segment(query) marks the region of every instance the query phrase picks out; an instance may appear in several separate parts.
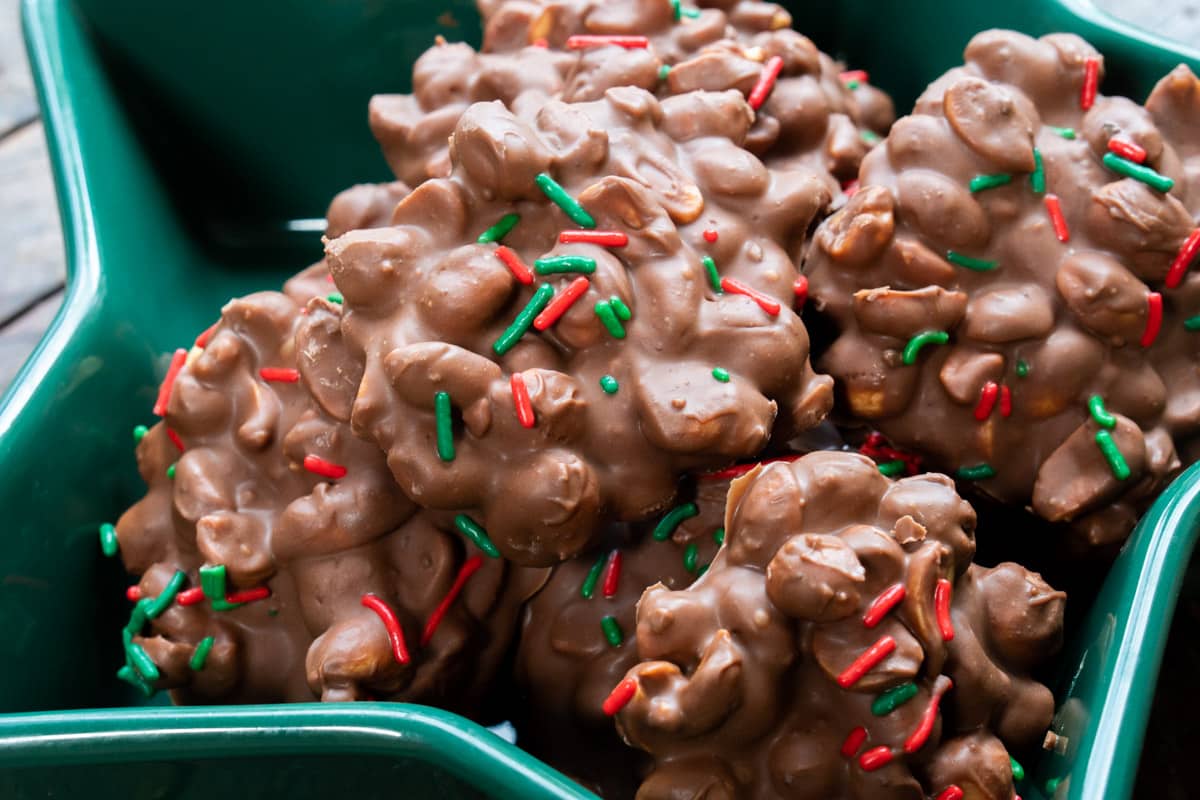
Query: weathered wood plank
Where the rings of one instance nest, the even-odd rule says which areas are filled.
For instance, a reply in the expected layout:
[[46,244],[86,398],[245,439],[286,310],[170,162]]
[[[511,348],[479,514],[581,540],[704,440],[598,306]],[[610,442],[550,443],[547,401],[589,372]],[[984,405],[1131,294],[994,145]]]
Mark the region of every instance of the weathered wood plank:
[[60,291],[35,306],[28,312],[6,327],[0,330],[0,394],[4,393],[21,366],[37,344],[62,303],[63,293]]
[[1143,29],[1194,47],[1200,47],[1200,3],[1195,0],[1095,0],[1096,5],[1113,16]]
[[19,0],[0,0],[0,135],[34,118],[38,113],[32,84],[20,31],[19,16]]
[[41,124],[36,122],[0,141],[0,321],[64,281],[64,258],[60,227]]

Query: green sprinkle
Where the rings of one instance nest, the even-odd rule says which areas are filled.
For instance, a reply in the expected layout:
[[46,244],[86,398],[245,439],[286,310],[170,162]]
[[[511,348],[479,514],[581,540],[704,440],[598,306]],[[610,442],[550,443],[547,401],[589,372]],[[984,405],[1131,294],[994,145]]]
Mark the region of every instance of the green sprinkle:
[[612,647],[619,647],[623,642],[623,633],[615,617],[611,616],[605,616],[601,621],[601,625],[604,635],[608,642]]
[[497,222],[482,233],[477,239],[477,243],[481,244],[485,244],[497,242],[501,240],[517,225],[520,220],[520,215],[516,213],[510,213],[505,215]]
[[148,618],[146,614],[146,607],[152,601],[146,597],[136,603],[131,613],[130,620],[123,632],[131,638],[140,632]]
[[102,552],[106,557],[112,557],[117,555],[119,551],[119,544],[115,528],[111,523],[104,523],[99,526],[99,535]]
[[135,670],[147,681],[154,681],[159,679],[160,673],[156,665],[142,646],[131,641],[125,648]]
[[129,665],[124,665],[116,673],[117,678],[130,684],[141,691],[147,697],[152,697],[156,690],[150,685]]
[[700,568],[697,573],[697,578],[701,577],[707,572],[710,565],[706,564],[701,567]]
[[278,615],[279,611],[277,608],[269,608],[267,614],[271,617],[275,617]]
[[918,688],[914,682],[907,682],[883,692],[872,702],[871,711],[876,716],[885,716],[915,697],[918,692]]
[[326,298],[329,302],[337,304],[343,304],[344,301],[343,294],[336,292],[328,294]]
[[681,18],[682,8],[681,4],[681,0],[671,0],[671,4],[673,13],[673,17],[675,21],[679,21]]
[[1048,126],[1058,135],[1064,139],[1073,140],[1076,138],[1076,133],[1074,129],[1069,127],[1064,127]]
[[707,273],[711,285],[715,293],[719,294],[723,294],[724,292],[721,286],[720,276],[714,261],[711,257],[706,255],[702,257],[701,261]]
[[589,571],[581,587],[580,593],[583,598],[587,599],[591,599],[594,593],[596,585],[605,565],[607,556],[602,553],[595,563]]
[[567,273],[578,273],[593,274],[597,265],[595,259],[589,257],[569,255],[560,255],[537,259],[534,263],[534,271],[540,275],[545,275]]
[[545,173],[539,173],[535,180],[538,186],[548,199],[555,204],[571,219],[582,227],[592,229],[596,228],[596,223],[592,216],[573,198],[566,192],[564,188],[549,175]]
[[909,340],[904,349],[902,359],[904,365],[910,365],[914,364],[922,348],[929,344],[946,344],[949,340],[949,335],[943,331],[924,331],[914,336]]
[[167,478],[173,480],[176,474],[176,463],[172,463],[167,469],[165,474]]
[[1193,332],[1200,331],[1200,314],[1186,319],[1183,324],[1186,330]]
[[717,545],[722,546],[725,538],[725,529],[721,527],[714,530],[713,534],[713,538]]
[[684,8],[682,10],[682,15],[687,18],[694,19],[699,18],[701,15],[700,9]]
[[1108,462],[1115,479],[1122,481],[1126,479],[1131,475],[1131,471],[1125,459],[1108,430],[1100,430],[1095,435],[1095,441]]
[[665,515],[656,526],[652,535],[655,540],[664,541],[669,538],[677,527],[684,521],[699,515],[699,510],[695,503],[689,502],[677,506]]
[[492,558],[500,558],[500,553],[489,537],[485,529],[465,514],[460,514],[455,517],[455,524],[459,531],[466,537],[478,548]]
[[1045,786],[1045,790],[1047,794],[1052,796],[1055,794],[1058,787],[1061,782],[1061,778],[1056,778],[1047,779]]
[[493,345],[494,352],[498,355],[505,355],[529,329],[534,319],[545,308],[554,293],[554,287],[549,284],[541,284],[526,306],[517,316],[512,323],[501,335]]
[[1103,399],[1100,395],[1093,395],[1089,399],[1087,403],[1091,417],[1096,423],[1104,428],[1111,430],[1116,426],[1116,419],[1106,410]]
[[146,605],[145,614],[150,619],[154,619],[161,615],[171,604],[187,579],[186,573],[178,569],[159,596]]
[[455,449],[452,426],[451,401],[449,394],[444,391],[437,391],[435,395],[436,441],[436,449],[440,459],[446,462],[455,460]]
[[715,379],[720,382],[727,383],[730,381],[730,374],[725,368],[717,367],[712,370],[712,374]]
[[1018,360],[1015,369],[1016,374],[1020,377],[1026,377],[1030,371],[1030,365],[1025,360]]
[[615,338],[620,339],[625,338],[626,333],[621,322],[609,301],[599,301],[595,307],[595,313],[609,333]]
[[1010,761],[1012,773],[1014,781],[1020,781],[1024,780],[1025,774],[1024,768],[1020,763],[1010,756]]
[[671,66],[664,64],[659,67],[658,76],[660,80],[667,80],[671,70]]
[[615,377],[606,374],[600,378],[599,382],[603,391],[608,394],[615,394],[619,388],[619,383]]
[[961,468],[956,471],[955,475],[958,479],[971,481],[982,480],[994,477],[996,473],[993,467],[985,462],[975,465]]
[[198,643],[189,662],[190,669],[194,671],[200,671],[204,669],[207,658],[215,642],[214,636],[207,636]]
[[226,598],[226,565],[213,565],[200,568],[199,572],[202,591],[209,600],[214,611],[228,611],[240,607],[243,603],[231,603]]
[[1011,174],[1003,173],[997,174],[984,174],[976,175],[970,182],[969,187],[971,192],[974,193],[998,187],[1009,184],[1012,179]]
[[140,443],[148,432],[147,426],[143,425],[137,425],[133,430],[133,436],[135,443]]
[[878,465],[879,472],[886,477],[895,477],[903,473],[906,463],[902,460],[892,460]]
[[953,250],[947,251],[946,259],[953,264],[976,271],[990,271],[998,268],[998,262],[991,260],[974,258],[959,253]]
[[860,82],[856,80],[851,80],[845,84],[845,88],[852,91],[858,89],[860,86]]
[[695,542],[690,542],[684,550],[683,561],[685,569],[689,572],[695,572],[697,568],[698,554],[698,544]]
[[620,320],[625,321],[631,320],[632,316],[632,311],[619,296],[615,295],[609,298],[609,303]]
[[1035,164],[1035,168],[1030,177],[1031,189],[1038,194],[1043,194],[1046,189],[1045,173],[1042,156],[1039,149],[1035,147],[1033,153]]
[[881,141],[881,137],[873,131],[867,130],[862,130],[860,133],[860,138],[869,145],[873,145]]
[[1121,175],[1140,181],[1161,192],[1168,192],[1174,187],[1174,180],[1161,174],[1150,168],[1136,163],[1111,152],[1106,152],[1102,160],[1104,165],[1109,169]]

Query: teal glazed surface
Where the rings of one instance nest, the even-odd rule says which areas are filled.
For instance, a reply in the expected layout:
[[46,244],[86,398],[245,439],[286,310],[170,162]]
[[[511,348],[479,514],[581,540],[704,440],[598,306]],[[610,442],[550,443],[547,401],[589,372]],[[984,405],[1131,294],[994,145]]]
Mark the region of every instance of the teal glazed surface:
[[[0,796],[181,797],[269,797],[336,792],[353,796],[579,798],[593,797],[541,763],[466,720],[438,710],[397,704],[150,708],[114,679],[126,606],[120,564],[100,556],[97,529],[145,491],[134,466],[132,428],[152,421],[149,411],[170,351],[191,342],[228,298],[277,283],[320,255],[319,220],[330,196],[352,182],[389,178],[365,125],[365,106],[372,92],[407,90],[411,61],[438,35],[478,42],[477,20],[470,0],[296,0],[287,4],[225,0],[186,4],[130,0],[22,0],[26,37],[41,99],[66,240],[69,286],[63,309],[0,405],[0,506],[6,513],[0,559]],[[1022,798],[1044,798],[1047,779],[1060,779],[1056,799],[1129,797],[1172,614],[1200,525],[1200,465],[1177,480],[1143,519],[1061,659],[1056,730],[1068,738],[1067,752],[1028,763]],[[793,9],[798,27],[908,105],[929,80],[960,61],[962,48],[979,29],[1007,25],[1035,35],[1061,29],[1085,35],[1105,54],[1109,76],[1102,89],[1138,98],[1181,60],[1200,72],[1200,54],[1112,20],[1081,0],[1010,0],[1005,3],[879,0],[815,0]]]

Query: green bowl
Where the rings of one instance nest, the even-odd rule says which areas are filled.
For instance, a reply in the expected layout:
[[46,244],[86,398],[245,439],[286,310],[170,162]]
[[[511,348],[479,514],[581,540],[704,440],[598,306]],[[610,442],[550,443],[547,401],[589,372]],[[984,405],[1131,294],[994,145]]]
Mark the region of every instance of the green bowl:
[[[411,62],[436,36],[478,41],[477,17],[469,0],[433,3],[410,0],[211,0],[202,4],[133,0],[24,0],[25,33],[42,105],[66,239],[69,286],[62,310],[0,405],[0,506],[8,516],[0,543],[0,796],[197,797],[267,797],[337,791],[358,796],[592,798],[554,771],[471,722],[434,709],[397,704],[150,708],[116,680],[126,580],[117,563],[100,558],[96,530],[144,492],[133,462],[131,428],[147,422],[168,353],[209,325],[229,297],[274,285],[320,254],[320,218],[330,196],[350,183],[389,178],[365,125],[366,101],[374,92],[407,90]],[[1129,797],[1169,626],[1200,521],[1199,466],[1186,472],[1154,505],[1115,564],[1062,659],[1055,730],[1069,739],[1067,751],[1029,762],[1021,796],[1042,799],[1046,780],[1061,778],[1056,798]],[[1003,2],[920,0],[813,0],[795,13],[800,28],[895,95],[902,109],[934,77],[957,62],[970,35],[989,26],[1009,26],[1035,34],[1065,29],[1085,35],[1105,53],[1110,75],[1104,90],[1139,97],[1180,60],[1200,71],[1200,55],[1107,18],[1080,0],[1010,0]]]

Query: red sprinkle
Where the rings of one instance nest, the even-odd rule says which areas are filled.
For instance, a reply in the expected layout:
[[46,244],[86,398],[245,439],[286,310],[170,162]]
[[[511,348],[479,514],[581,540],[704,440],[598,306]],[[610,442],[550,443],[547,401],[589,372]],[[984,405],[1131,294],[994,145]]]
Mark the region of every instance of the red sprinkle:
[[851,731],[846,737],[841,747],[840,753],[847,758],[852,758],[858,751],[866,740],[868,735],[866,730],[863,726],[858,726]]
[[136,585],[127,587],[125,595],[128,600],[132,602],[136,602],[142,598],[140,587]]
[[516,414],[521,425],[526,428],[533,428],[536,424],[536,419],[527,388],[522,373],[512,373],[510,382]]
[[546,330],[557,322],[566,312],[590,287],[590,279],[581,276],[576,278],[557,296],[553,298],[533,322],[533,327],[538,331]]
[[721,286],[724,291],[735,294],[740,294],[748,297],[758,304],[764,311],[773,316],[777,316],[780,312],[781,308],[780,304],[768,296],[755,290],[734,278],[722,277]]
[[858,179],[852,179],[842,184],[842,190],[846,197],[849,198],[853,197],[859,190],[860,184]]
[[631,49],[646,48],[650,45],[647,37],[643,36],[615,35],[572,35],[566,41],[567,49],[573,50],[612,45]]
[[366,593],[361,596],[361,604],[375,612],[379,617],[387,632],[391,645],[394,658],[400,664],[409,664],[410,657],[405,641],[402,627],[394,612],[386,602],[373,593]]
[[1140,164],[1144,163],[1148,155],[1146,150],[1136,143],[1115,138],[1111,138],[1108,142],[1107,146],[1110,151],[1120,156]]
[[607,561],[602,587],[602,593],[605,598],[612,598],[616,595],[621,570],[622,558],[620,551],[614,549],[610,554]]
[[1046,194],[1044,198],[1044,203],[1051,220],[1056,237],[1059,241],[1065,243],[1069,241],[1070,237],[1069,229],[1061,208],[1060,200],[1056,194]]
[[220,323],[220,319],[197,336],[194,342],[194,347],[204,348]]
[[719,238],[718,231],[714,229],[707,229],[703,231],[703,237],[707,242],[711,243],[715,243]]
[[618,231],[570,230],[560,232],[559,242],[565,244],[577,243],[592,244],[607,247],[622,247],[628,244],[628,237],[626,233]]
[[1200,227],[1190,233],[1172,263],[1164,281],[1166,288],[1173,289],[1180,284],[1191,263],[1200,251]]
[[952,585],[948,579],[943,578],[938,580],[935,588],[934,597],[935,610],[937,622],[943,641],[950,641],[954,639],[955,633],[951,616],[951,607]]
[[191,606],[202,602],[205,598],[202,587],[196,587],[179,592],[176,596],[176,602],[181,606]]
[[1000,398],[1000,410],[1002,417],[1006,418],[1010,417],[1012,410],[1012,405],[1011,392],[1009,387],[1006,385],[1001,387]]
[[176,432],[169,428],[166,428],[166,434],[172,443],[182,452],[185,450],[184,443]]
[[534,41],[531,46],[543,49],[549,48],[549,44],[548,39],[544,38],[539,38]]
[[442,600],[429,617],[421,637],[421,646],[426,645],[431,639],[440,623],[463,588],[466,582],[483,564],[483,556],[475,555],[463,564],[450,589]]
[[153,410],[154,415],[161,417],[165,416],[174,383],[178,374],[185,364],[187,356],[187,350],[180,348],[175,351],[159,391]]
[[264,381],[293,383],[298,382],[300,378],[300,374],[298,369],[278,367],[265,367],[260,370],[260,376]]
[[927,706],[923,712],[920,722],[912,734],[904,742],[904,752],[909,754],[917,752],[924,746],[932,732],[936,720],[941,698],[954,685],[948,678],[946,683],[934,692]]
[[906,594],[906,589],[903,584],[897,583],[882,592],[872,601],[863,617],[863,624],[868,628],[873,628],[898,604],[903,600]]
[[950,785],[937,796],[935,800],[961,800],[964,796],[964,792],[958,785]]
[[768,97],[784,65],[782,57],[773,55],[764,65],[758,80],[748,96],[747,101],[752,109],[758,110]]
[[271,592],[268,587],[262,586],[236,592],[226,595],[226,601],[230,603],[247,603],[259,600],[265,599],[271,596]]
[[807,301],[809,285],[809,281],[807,277],[803,275],[799,275],[794,282],[793,289],[796,299],[795,304],[802,307]]
[[897,644],[891,635],[884,635],[854,660],[837,678],[837,683],[843,688],[848,688],[854,684],[895,650]]
[[864,83],[869,82],[869,75],[867,71],[863,70],[848,70],[840,73],[840,80],[844,82],[851,82],[856,81]]
[[798,460],[801,455],[790,455],[770,458],[751,463],[732,466],[715,472],[703,473],[697,476],[699,480],[731,480],[747,473],[761,465],[782,461],[787,462]]
[[496,256],[507,266],[518,281],[524,285],[531,285],[534,281],[534,277],[532,272],[529,267],[522,262],[518,254],[510,248],[504,245],[499,245],[494,252]]
[[1162,295],[1157,292],[1152,292],[1147,295],[1147,319],[1146,326],[1139,344],[1144,348],[1151,346],[1157,338],[1161,329],[1163,314],[1163,302]]
[[993,381],[989,381],[982,387],[980,398],[974,411],[974,416],[977,421],[983,421],[987,419],[992,412],[999,394],[999,386]]
[[331,273],[327,273],[325,277],[326,281],[331,284],[335,283]]
[[614,716],[630,702],[635,695],[638,687],[636,680],[632,678],[625,678],[613,689],[602,705],[602,711],[607,716]]
[[1097,95],[1099,75],[1099,58],[1090,56],[1085,62],[1085,69],[1084,80],[1081,92],[1080,105],[1083,110],[1090,110],[1094,104]]
[[882,434],[876,431],[868,434],[864,442],[859,448],[859,452],[873,459],[890,460],[901,460],[905,462],[907,475],[915,475],[921,471],[921,461],[920,457],[889,446]]
[[894,756],[891,750],[886,746],[879,746],[864,753],[859,759],[860,766],[866,771],[873,771],[883,767],[892,761]]
[[309,454],[304,457],[303,464],[304,468],[315,474],[332,479],[339,479],[343,477],[347,474],[347,468],[341,465],[335,464],[325,460],[317,456]]

